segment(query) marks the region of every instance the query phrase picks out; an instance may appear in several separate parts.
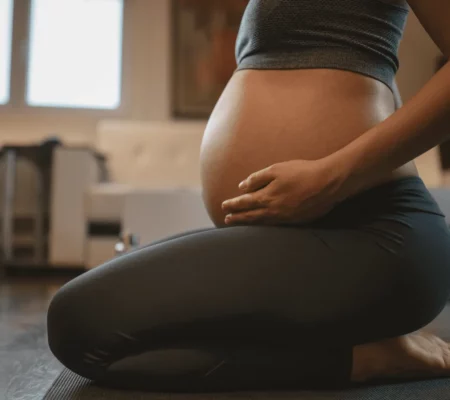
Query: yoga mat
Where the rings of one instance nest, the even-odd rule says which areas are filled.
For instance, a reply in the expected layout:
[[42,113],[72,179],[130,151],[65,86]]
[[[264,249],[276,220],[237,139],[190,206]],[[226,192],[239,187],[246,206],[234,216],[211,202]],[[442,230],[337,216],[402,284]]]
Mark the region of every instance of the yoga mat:
[[108,389],[96,386],[91,382],[65,369],[52,385],[43,400],[179,400],[285,400],[409,400],[450,400],[450,378],[445,378],[408,382],[382,384],[356,388],[347,390],[331,391],[248,392],[187,394],[179,393],[174,394],[164,393],[125,391]]

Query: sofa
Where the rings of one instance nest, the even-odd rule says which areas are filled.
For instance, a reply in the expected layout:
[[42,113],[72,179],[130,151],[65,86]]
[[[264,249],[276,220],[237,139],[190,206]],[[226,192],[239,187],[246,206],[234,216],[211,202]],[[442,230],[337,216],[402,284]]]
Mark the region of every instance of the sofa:
[[155,123],[104,121],[98,125],[95,147],[106,159],[107,179],[99,179],[98,167],[88,156],[65,149],[56,154],[52,212],[53,214],[50,245],[50,264],[64,267],[81,266],[88,269],[93,268],[114,257],[116,243],[120,235],[131,233],[138,237],[141,245],[186,231],[214,227],[202,202],[199,164],[200,146],[205,124],[196,122],[176,123]]

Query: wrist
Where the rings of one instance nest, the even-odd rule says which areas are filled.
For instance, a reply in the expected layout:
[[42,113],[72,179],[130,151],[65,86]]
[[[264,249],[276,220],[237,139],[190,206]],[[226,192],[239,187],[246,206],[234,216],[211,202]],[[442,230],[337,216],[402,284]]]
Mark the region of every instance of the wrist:
[[348,198],[373,187],[385,181],[392,173],[392,169],[386,168],[386,164],[378,163],[374,163],[370,156],[365,156],[361,153],[357,153],[355,149],[344,148],[322,160],[330,172],[335,190],[335,196],[337,202],[341,202]]
[[326,157],[321,160],[330,177],[330,181],[333,188],[333,192],[336,202],[341,202],[364,189],[364,179],[361,174],[362,170],[357,167],[355,159],[347,155],[340,152],[336,152]]

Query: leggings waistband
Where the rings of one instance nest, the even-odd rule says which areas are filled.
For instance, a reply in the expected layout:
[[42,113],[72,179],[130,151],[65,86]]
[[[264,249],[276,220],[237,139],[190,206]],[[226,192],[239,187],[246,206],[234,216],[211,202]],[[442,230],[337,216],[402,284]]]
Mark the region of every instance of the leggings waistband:
[[443,217],[445,216],[437,203],[429,191],[421,178],[417,176],[409,176],[386,182],[362,192],[344,201],[342,204],[349,206],[366,205],[375,210],[385,208],[393,210],[397,210],[416,212],[424,212],[438,215]]
[[357,225],[362,221],[375,220],[381,216],[383,217],[389,216],[390,219],[405,223],[405,216],[415,213],[425,213],[434,215],[438,217],[445,218],[444,214],[420,177],[416,176],[409,176],[386,182],[352,196],[337,205],[332,211],[321,218],[313,222],[313,226],[329,226],[336,227],[353,226]]

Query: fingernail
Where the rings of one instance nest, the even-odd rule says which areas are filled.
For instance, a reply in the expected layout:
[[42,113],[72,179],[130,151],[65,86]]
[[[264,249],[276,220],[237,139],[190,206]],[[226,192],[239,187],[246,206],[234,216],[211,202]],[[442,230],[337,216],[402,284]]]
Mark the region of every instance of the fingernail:
[[225,223],[227,223],[231,221],[231,218],[232,214],[228,214],[225,218]]
[[241,189],[245,189],[246,187],[246,183],[247,182],[243,181],[239,184],[239,188]]

